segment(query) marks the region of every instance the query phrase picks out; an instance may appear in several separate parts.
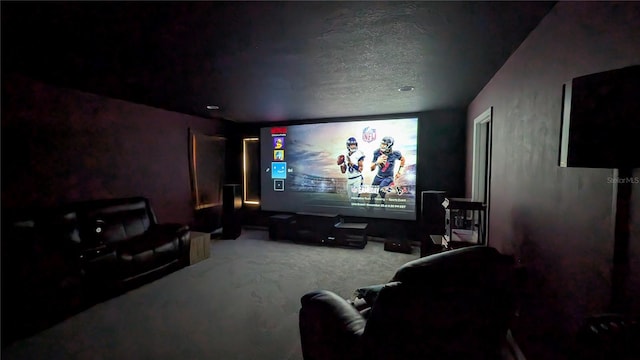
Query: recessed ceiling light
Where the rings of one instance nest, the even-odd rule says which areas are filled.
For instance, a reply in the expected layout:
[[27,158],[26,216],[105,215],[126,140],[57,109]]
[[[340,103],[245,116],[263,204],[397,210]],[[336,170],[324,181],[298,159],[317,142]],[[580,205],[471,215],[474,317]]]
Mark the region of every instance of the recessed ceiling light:
[[406,85],[408,86],[403,86],[398,89],[398,91],[405,92],[413,91],[416,88],[412,86],[410,86]]
[[218,110],[220,109],[219,106],[215,105],[208,105],[205,107],[209,110]]

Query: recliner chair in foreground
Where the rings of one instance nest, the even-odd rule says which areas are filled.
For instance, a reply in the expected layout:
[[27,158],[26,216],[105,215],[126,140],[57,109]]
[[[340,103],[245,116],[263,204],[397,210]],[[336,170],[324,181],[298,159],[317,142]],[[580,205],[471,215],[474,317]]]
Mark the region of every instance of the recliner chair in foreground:
[[[403,360],[420,359],[487,359],[524,359],[509,330],[515,307],[515,272],[513,258],[501,254],[493,248],[482,246],[473,246],[439,253],[415,260],[403,265],[388,283],[357,289],[355,302],[346,300],[328,290],[313,291],[302,296],[299,323],[304,360],[365,359]],[[364,307],[356,307],[356,303],[364,303]]]

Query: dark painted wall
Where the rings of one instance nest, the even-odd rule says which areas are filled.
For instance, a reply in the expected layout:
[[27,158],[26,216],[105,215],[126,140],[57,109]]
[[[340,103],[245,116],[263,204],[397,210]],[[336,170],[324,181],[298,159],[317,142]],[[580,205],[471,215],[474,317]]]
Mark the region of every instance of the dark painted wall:
[[[193,213],[188,152],[188,128],[210,135],[223,135],[226,139],[226,166],[224,170],[224,183],[242,183],[242,138],[250,136],[258,136],[261,124],[239,124],[195,117],[49,85],[20,76],[7,76],[3,81],[2,134],[3,177],[2,182],[2,209],[9,209],[37,206],[53,206],[72,201],[142,195],[149,197],[160,220],[181,222],[195,225],[205,231],[212,231],[219,226],[221,208],[217,207]],[[418,190],[446,190],[453,196],[463,196],[464,190],[465,110],[459,109],[437,111],[419,114]],[[243,220],[245,224],[266,225],[265,216],[257,207],[245,206]],[[328,119],[319,121],[343,121],[349,119]],[[308,120],[294,123],[315,122]]]
[[[640,3],[585,2],[559,2],[516,51],[469,106],[467,138],[467,194],[471,193],[472,120],[490,107],[494,106],[493,129],[493,150],[490,223],[490,244],[507,253],[515,254],[529,272],[527,292],[515,334],[529,359],[559,358],[552,354],[570,349],[577,328],[585,316],[608,311],[612,292],[611,279],[613,244],[613,230],[611,169],[558,168],[562,84],[574,77],[640,63]],[[633,185],[631,209],[631,275],[626,284],[628,311],[637,313],[640,309],[638,299],[640,284],[640,185]],[[637,168],[632,175],[640,178],[640,172]]]
[[189,172],[188,139],[188,127],[209,135],[223,134],[225,122],[195,117],[48,85],[19,76],[3,76],[2,101],[2,203],[3,213],[12,209],[35,206],[49,207],[71,201],[144,195],[149,198],[159,220],[165,222],[193,223],[194,215]]

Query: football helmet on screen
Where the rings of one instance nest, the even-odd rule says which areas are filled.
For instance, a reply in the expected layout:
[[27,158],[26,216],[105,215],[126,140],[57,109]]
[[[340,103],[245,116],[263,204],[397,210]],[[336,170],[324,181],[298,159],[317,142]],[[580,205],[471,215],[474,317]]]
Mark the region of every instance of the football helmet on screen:
[[380,148],[381,152],[385,154],[388,154],[392,152],[392,147],[394,143],[394,139],[393,138],[389,136],[385,136],[381,141]]
[[358,144],[356,139],[355,137],[351,137],[347,139],[346,144],[347,150],[351,151],[351,145],[355,145],[357,147],[354,149],[357,149]]

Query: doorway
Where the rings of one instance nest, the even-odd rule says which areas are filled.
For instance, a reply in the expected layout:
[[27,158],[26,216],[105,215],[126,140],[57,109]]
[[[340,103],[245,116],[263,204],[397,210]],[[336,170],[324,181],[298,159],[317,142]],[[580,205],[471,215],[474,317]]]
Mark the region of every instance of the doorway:
[[473,138],[473,154],[472,177],[472,201],[483,202],[486,206],[485,215],[483,220],[485,242],[488,246],[489,238],[490,200],[491,166],[492,132],[492,127],[493,107],[491,107],[474,119]]

